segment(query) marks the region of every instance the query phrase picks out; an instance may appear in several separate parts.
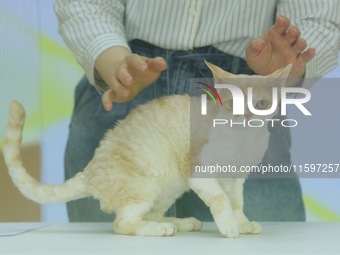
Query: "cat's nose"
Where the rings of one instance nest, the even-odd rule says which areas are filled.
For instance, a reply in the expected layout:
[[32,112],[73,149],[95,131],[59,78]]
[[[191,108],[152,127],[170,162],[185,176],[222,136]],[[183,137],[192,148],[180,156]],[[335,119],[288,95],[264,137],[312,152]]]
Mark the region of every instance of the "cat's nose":
[[247,120],[250,120],[253,115],[254,114],[250,112],[246,112],[245,115],[244,115]]

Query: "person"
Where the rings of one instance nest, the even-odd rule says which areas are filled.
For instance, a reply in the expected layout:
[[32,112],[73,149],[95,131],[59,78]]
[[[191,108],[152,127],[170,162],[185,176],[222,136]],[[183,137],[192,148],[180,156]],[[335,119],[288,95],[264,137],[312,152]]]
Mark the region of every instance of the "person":
[[[337,55],[339,48],[339,0],[320,1],[316,0],[288,1],[254,0],[235,1],[213,0],[206,1],[170,0],[166,1],[150,0],[127,1],[110,0],[106,1],[56,0],[54,6],[59,22],[59,32],[77,60],[84,69],[86,74],[77,86],[75,93],[75,102],[65,154],[65,175],[67,179],[83,169],[91,159],[97,146],[107,129],[112,128],[117,121],[122,119],[134,108],[155,98],[167,95],[189,93],[189,78],[212,77],[204,63],[205,59],[233,73],[256,74],[265,75],[289,63],[294,63],[290,76],[302,78],[321,77],[337,65]],[[248,178],[244,186],[245,212],[251,220],[266,221],[301,221],[306,220],[301,189],[298,178]],[[289,129],[279,128],[270,128],[271,134],[269,148],[262,162],[275,165],[290,164],[290,138]],[[87,198],[68,203],[68,213],[70,221],[112,221],[115,215],[107,215],[100,211],[98,201]],[[193,216],[203,220],[212,220],[208,209],[193,192],[185,193],[167,213],[179,217]]]

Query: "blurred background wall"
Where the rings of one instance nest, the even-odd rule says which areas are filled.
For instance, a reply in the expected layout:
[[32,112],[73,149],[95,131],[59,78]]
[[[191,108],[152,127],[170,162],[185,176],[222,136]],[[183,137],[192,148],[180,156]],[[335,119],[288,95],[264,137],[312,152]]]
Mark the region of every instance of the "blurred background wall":
[[[63,152],[65,147],[69,120],[73,105],[73,92],[76,84],[83,72],[66,47],[58,33],[57,19],[53,11],[53,0],[0,0],[0,148],[1,152],[3,138],[3,133],[6,121],[9,101],[15,98],[23,103],[27,111],[27,121],[25,125],[22,153],[26,166],[35,177],[46,183],[58,183],[63,182]],[[66,222],[67,218],[65,205],[57,205],[39,206],[22,197],[12,185],[3,162],[1,153],[0,160],[0,221],[43,221]],[[309,221],[340,221],[340,204],[338,198],[340,194],[340,179],[305,179],[301,179],[307,211],[307,217]],[[293,142],[292,155],[294,161],[298,162],[302,160],[301,154],[312,148],[335,151],[339,154],[338,161],[333,163],[340,163],[339,132],[328,135],[321,132],[318,126],[311,127],[304,125],[297,129],[292,129]],[[320,84],[312,88],[312,95],[318,95],[319,99],[327,101],[333,100],[338,101],[334,95],[340,95],[340,85],[326,91]],[[338,118],[339,101],[331,105],[335,115],[329,118]],[[326,76],[340,79],[340,67]],[[312,102],[310,107],[320,107]],[[340,130],[340,124],[336,121],[337,129]],[[307,149],[305,141],[309,141]],[[297,114],[292,111],[291,115]]]
[[[76,84],[83,73],[81,69],[63,43],[58,31],[57,19],[53,11],[53,0],[0,0],[0,128],[0,148],[2,148],[3,134],[7,116],[8,104],[12,99],[16,99],[23,103],[27,112],[27,120],[25,125],[23,145],[23,153],[27,167],[35,176],[45,182],[58,183],[63,181],[63,152],[66,141],[68,124],[73,105],[73,92]],[[12,185],[2,161],[1,155],[0,168],[0,221],[15,221],[46,220],[67,221],[64,205],[40,207],[22,197]]]

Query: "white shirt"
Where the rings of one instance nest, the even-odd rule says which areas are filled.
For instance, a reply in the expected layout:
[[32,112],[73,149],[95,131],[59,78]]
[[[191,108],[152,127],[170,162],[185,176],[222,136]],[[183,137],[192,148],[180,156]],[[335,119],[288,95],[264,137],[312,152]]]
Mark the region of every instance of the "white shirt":
[[317,55],[308,63],[305,77],[321,77],[337,66],[340,43],[340,0],[91,0],[55,0],[55,8],[59,21],[59,31],[68,46],[84,69],[91,84],[94,84],[94,66],[96,58],[105,50],[114,46],[128,46],[127,42],[133,39],[140,39],[166,49],[181,50],[188,50],[198,47],[212,45],[227,53],[244,58],[246,46],[252,38],[257,37],[265,33],[275,21],[276,16],[284,15],[290,18],[292,24],[297,26],[301,31],[302,36],[307,42],[309,47],[316,47]]

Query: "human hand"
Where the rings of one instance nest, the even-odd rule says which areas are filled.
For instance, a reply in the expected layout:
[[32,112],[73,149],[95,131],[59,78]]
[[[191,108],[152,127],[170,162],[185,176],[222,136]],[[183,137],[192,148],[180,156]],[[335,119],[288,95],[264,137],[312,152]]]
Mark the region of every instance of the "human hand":
[[160,57],[153,58],[149,58],[134,54],[133,54],[125,47],[118,46],[116,47],[112,47],[101,54],[96,61],[95,68],[103,80],[109,88],[102,96],[102,103],[105,109],[108,111],[112,109],[112,102],[122,103],[131,101],[143,89],[150,85],[159,77],[160,73],[166,69],[166,63],[164,59]]
[[306,51],[307,44],[305,40],[300,37],[300,30],[296,27],[290,25],[290,20],[284,16],[279,16],[274,24],[263,36],[253,39],[249,44],[246,50],[246,60],[249,67],[256,73],[262,75],[266,75],[271,73],[280,68],[285,66],[291,62],[293,65],[289,77],[300,78],[304,76],[306,69],[306,64],[314,57],[316,52],[315,48],[308,48]]

